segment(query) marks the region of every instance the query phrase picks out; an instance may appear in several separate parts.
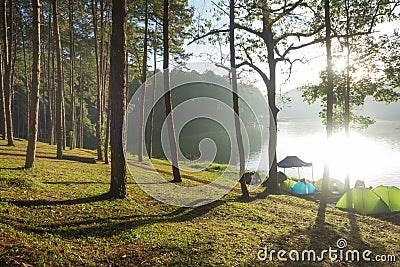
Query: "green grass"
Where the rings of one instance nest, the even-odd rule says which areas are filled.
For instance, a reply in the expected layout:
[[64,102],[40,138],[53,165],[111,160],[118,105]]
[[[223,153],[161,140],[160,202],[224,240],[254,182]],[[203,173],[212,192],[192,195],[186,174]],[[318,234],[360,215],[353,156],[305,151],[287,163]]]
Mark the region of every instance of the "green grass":
[[[284,195],[272,195],[260,197],[253,193],[250,201],[241,202],[239,186],[223,199],[205,206],[194,208],[182,208],[166,205],[150,197],[137,186],[132,178],[128,178],[128,197],[124,200],[112,200],[101,196],[109,190],[110,166],[103,163],[90,163],[95,157],[95,151],[77,149],[72,151],[66,149],[65,154],[69,160],[55,160],[55,147],[39,143],[35,169],[25,170],[20,167],[24,165],[26,142],[17,140],[15,147],[7,147],[5,141],[0,141],[0,266],[29,264],[40,266],[108,266],[112,265],[137,266],[290,266],[287,262],[259,262],[256,257],[258,250],[266,245],[271,249],[280,250],[326,249],[336,246],[337,239],[345,238],[350,249],[369,249],[375,254],[395,254],[400,262],[400,221],[397,215],[384,220],[348,213],[332,208],[327,209],[326,224],[320,226],[314,222],[319,204],[296,197]],[[183,172],[183,185],[194,186],[214,180],[227,166],[215,164],[197,172]],[[161,160],[153,160],[154,167],[165,177],[171,179],[170,165]],[[146,165],[135,164],[133,175],[152,175]],[[375,264],[349,263],[341,262],[341,266],[372,266]],[[325,261],[314,266],[335,266],[339,264]],[[292,266],[313,266],[312,262],[297,263]]]

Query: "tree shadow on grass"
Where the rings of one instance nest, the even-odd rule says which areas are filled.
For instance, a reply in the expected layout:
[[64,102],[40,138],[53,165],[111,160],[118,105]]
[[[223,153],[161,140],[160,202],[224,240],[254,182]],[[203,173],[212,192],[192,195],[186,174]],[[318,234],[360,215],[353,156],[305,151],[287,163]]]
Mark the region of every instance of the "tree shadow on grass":
[[[61,182],[48,181],[44,181],[43,184],[56,185],[63,185],[67,186],[72,185],[93,185],[97,184],[98,185],[109,185],[110,183],[110,182],[92,181],[65,181]],[[137,184],[139,183],[131,182],[126,182],[127,185]],[[161,183],[156,183],[159,184]],[[149,182],[148,184],[150,184]]]
[[[60,182],[46,181],[42,183],[44,184],[61,185],[72,185],[70,184],[81,185],[98,184],[105,184],[109,185],[110,184],[109,182],[91,181],[66,181]],[[127,184],[129,184],[128,182]]]
[[[274,249],[273,259],[276,266],[382,266],[382,263],[376,262],[365,261],[362,257],[364,251],[368,250],[372,251],[371,260],[376,255],[383,255],[394,254],[388,252],[386,247],[380,242],[371,242],[371,240],[363,241],[362,234],[359,223],[364,218],[353,213],[342,214],[343,218],[340,224],[335,219],[333,222],[328,210],[324,221],[317,217],[309,226],[297,228],[293,227],[287,235],[281,236],[274,243],[274,247],[270,247],[270,244],[260,244],[260,248],[267,245],[269,253]],[[268,266],[267,262],[262,262],[255,256],[244,265],[252,266]],[[278,261],[276,252],[282,249],[288,252],[283,256],[289,260],[286,261]],[[295,261],[291,261],[288,254],[292,250],[296,250],[299,254],[299,260]],[[315,260],[309,260],[309,251],[315,251]],[[359,253],[358,256],[353,254],[356,249]],[[330,248],[332,250],[331,259],[329,252]],[[301,259],[304,251],[305,259]],[[319,261],[317,260],[323,256],[323,260]],[[322,255],[323,250],[328,251]]]
[[[343,231],[333,223],[329,222],[329,217],[326,217],[327,222],[323,222],[320,219],[316,218],[315,222],[305,229],[297,231],[294,231],[293,235],[302,236],[307,236],[309,239],[309,243],[295,248],[291,248],[300,252],[300,258],[302,252],[306,250],[313,250],[316,254],[316,260],[319,257],[323,257],[323,261],[311,261],[307,260],[308,255],[306,252],[306,260],[302,260],[299,262],[283,262],[278,266],[381,266],[380,263],[369,262],[362,259],[362,253],[366,250],[371,250],[376,255],[381,253],[383,254],[387,254],[385,247],[380,244],[368,244],[362,240],[356,214],[348,213],[347,217],[349,224],[347,231]],[[347,254],[348,251],[358,250],[359,254],[358,260],[356,255],[353,260],[353,252]],[[333,250],[330,259],[329,249]],[[323,249],[327,251],[323,256],[322,253]]]
[[400,212],[395,212],[397,213],[391,213],[386,215],[382,215],[375,218],[377,218],[381,220],[389,222],[396,225],[400,226]]
[[[96,217],[85,220],[71,220],[60,223],[52,223],[37,225],[27,224],[20,220],[11,219],[4,216],[0,216],[0,221],[10,224],[15,228],[28,232],[33,232],[39,234],[44,234],[46,233],[55,234],[69,238],[79,238],[88,236],[105,237],[109,237],[125,231],[135,229],[147,225],[151,225],[161,223],[176,223],[190,221],[206,214],[215,208],[225,203],[225,201],[219,200],[206,205],[193,208],[182,207],[168,213],[154,214],[137,214],[125,216],[109,216],[100,218]],[[65,201],[45,201],[17,202],[12,203],[20,206],[29,207],[49,204],[68,205],[93,202],[108,199],[103,195],[84,199],[69,200]]]
[[26,168],[23,167],[0,167],[0,170],[22,170]]
[[[315,208],[313,204],[317,203],[319,203],[314,200],[287,193],[270,193],[263,191],[262,192],[256,193],[249,198],[246,202],[250,202],[258,200],[268,199],[268,198],[273,201],[279,202],[279,203],[291,206],[295,206],[301,209],[310,209],[314,210]],[[301,201],[302,202],[294,201],[298,198],[302,200],[305,200],[305,202]]]
[[348,212],[347,217],[349,221],[350,225],[350,233],[352,240],[354,240],[357,244],[362,246],[364,249],[368,248],[368,246],[361,238],[361,233],[358,222],[357,223],[357,218],[355,214],[351,212]]
[[[367,244],[362,238],[362,234],[360,229],[358,220],[363,218],[351,213],[343,214],[343,220],[349,226],[344,230],[336,224],[338,221],[330,221],[331,217],[327,211],[326,223],[317,218],[307,226],[301,227],[294,227],[289,230],[287,234],[277,237],[269,237],[268,240],[275,240],[271,243],[261,243],[257,248],[256,252],[252,258],[243,264],[245,266],[267,266],[271,265],[278,266],[333,266],[386,266],[378,262],[370,262],[362,260],[362,253],[366,250],[371,250],[372,254],[371,258],[379,254],[383,255],[388,254],[387,249],[379,242]],[[348,250],[359,250],[359,262],[356,258],[352,260],[352,252],[347,256],[349,260],[346,260],[346,254]],[[257,252],[266,246],[268,249],[266,255],[262,251],[260,256],[268,256],[264,261],[257,258]],[[328,250],[332,249],[332,260],[337,255],[337,259],[332,261],[329,256],[329,252],[324,253],[323,260],[318,261],[323,250]],[[280,249],[287,252],[282,256],[288,260],[285,261],[278,261],[277,254]],[[299,253],[299,260],[291,260],[290,257],[295,258],[295,254],[290,252],[294,250]],[[338,247],[338,240],[344,239],[347,244],[339,243],[343,248]],[[308,258],[313,259],[313,254],[309,254],[311,251],[315,251],[315,261]],[[339,260],[342,254],[344,260]],[[272,260],[269,258],[272,252]],[[304,251],[304,260],[302,255]]]
[[21,207],[26,207],[47,206],[52,206],[67,205],[71,205],[84,204],[102,201],[112,199],[112,198],[108,193],[104,193],[104,194],[93,196],[81,198],[65,200],[58,200],[54,201],[44,200],[28,200],[10,201],[11,204]]
[[94,158],[86,157],[76,156],[68,155],[64,155],[62,159],[65,160],[73,161],[78,162],[86,163],[91,164],[96,164],[96,160]]
[[[139,168],[153,172],[154,171],[158,171],[156,172],[166,174],[172,176],[172,173],[169,171],[163,170],[159,168],[151,167],[140,164],[133,162],[129,162],[129,165],[133,165],[135,167]],[[184,178],[197,182],[204,184],[210,184],[211,182],[191,175],[183,174],[182,173],[181,177]],[[231,188],[221,185],[217,184],[213,184],[216,188],[223,189],[227,189],[229,190]]]
[[[96,160],[94,158],[77,156],[71,155],[64,155],[62,159],[61,160],[65,160],[78,162],[92,164],[96,164]],[[24,157],[27,155],[23,153],[12,153],[0,152],[0,155],[5,156],[15,156]],[[38,154],[40,155],[36,155],[36,158],[42,158],[46,159],[59,160],[55,156],[49,155],[42,155]]]
[[[363,251],[367,250],[371,250],[375,255],[379,253],[386,254],[387,252],[384,246],[380,243],[372,244],[368,244],[362,240],[362,236],[358,221],[358,218],[356,214],[350,212],[347,213],[348,225],[347,231],[341,231],[341,229],[336,227],[335,223],[323,222],[320,219],[316,218],[315,224],[310,227],[307,234],[310,238],[310,242],[308,248],[317,251],[317,254],[323,250],[327,250],[331,247],[333,250],[337,250],[337,260],[333,261],[334,265],[341,266],[380,266],[380,264],[366,261],[363,260],[362,255]],[[359,253],[359,257],[355,256],[354,260],[352,254],[347,254],[348,251],[352,251],[356,249]],[[328,256],[326,256],[324,262],[328,264],[331,262]],[[329,220],[329,216],[324,219]],[[340,256],[342,258],[339,262]]]

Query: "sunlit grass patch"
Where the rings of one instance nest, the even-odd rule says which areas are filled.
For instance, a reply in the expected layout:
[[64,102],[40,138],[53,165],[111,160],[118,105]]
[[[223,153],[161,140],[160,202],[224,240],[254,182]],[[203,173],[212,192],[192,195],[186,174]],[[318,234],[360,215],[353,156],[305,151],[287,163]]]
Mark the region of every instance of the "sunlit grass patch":
[[[157,174],[148,165],[135,162],[132,173],[128,175],[127,199],[121,200],[108,199],[104,194],[109,190],[110,166],[100,162],[90,163],[85,159],[93,159],[97,156],[94,151],[75,149],[64,153],[73,158],[62,160],[55,159],[55,146],[39,143],[36,168],[28,170],[23,169],[26,141],[16,141],[16,147],[0,146],[0,266],[29,264],[41,266],[110,266],[256,266],[266,264],[257,260],[256,255],[259,249],[266,245],[273,249],[325,249],[336,244],[337,238],[346,238],[350,248],[369,249],[375,253],[397,254],[400,249],[400,222],[394,218],[391,222],[344,212],[331,208],[327,209],[326,226],[315,225],[318,203],[286,195],[272,195],[259,197],[254,193],[249,201],[241,201],[239,184],[225,197],[208,205],[194,208],[181,208],[164,204],[147,195],[136,183],[135,174],[145,178]],[[215,180],[225,169],[219,165],[211,165],[210,170],[204,170],[202,165],[197,171],[182,171],[183,185],[190,186],[203,185]],[[171,163],[153,158],[152,165],[168,181],[172,180]],[[331,262],[323,261],[313,266],[332,266]],[[272,261],[267,266],[281,266],[282,262]],[[261,186],[256,193],[263,191]],[[0,140],[0,145],[6,144]]]

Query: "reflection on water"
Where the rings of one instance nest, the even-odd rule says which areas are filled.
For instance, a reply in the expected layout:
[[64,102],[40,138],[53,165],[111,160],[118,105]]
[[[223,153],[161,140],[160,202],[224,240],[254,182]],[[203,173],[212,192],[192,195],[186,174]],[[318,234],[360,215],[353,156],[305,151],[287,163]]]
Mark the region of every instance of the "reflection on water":
[[[351,186],[353,186],[355,181],[359,179],[365,181],[367,186],[376,186],[382,184],[400,186],[400,122],[395,122],[379,121],[368,129],[357,132],[353,131],[349,139],[342,134],[335,134],[330,145],[332,153],[328,157],[325,153],[327,146],[325,128],[317,121],[312,122],[281,122],[277,124],[279,129],[278,136],[277,156],[279,161],[286,156],[295,155],[307,162],[312,162],[314,166],[314,176],[315,180],[321,178],[323,173],[323,166],[326,159],[330,164],[330,176],[344,181],[347,172],[350,174]],[[311,168],[301,168],[300,175],[309,179],[313,176]],[[255,154],[249,159],[247,167],[250,169],[255,167],[254,160],[258,156]],[[297,169],[290,169],[285,172],[291,176],[297,176]],[[269,149],[265,147],[262,149]]]

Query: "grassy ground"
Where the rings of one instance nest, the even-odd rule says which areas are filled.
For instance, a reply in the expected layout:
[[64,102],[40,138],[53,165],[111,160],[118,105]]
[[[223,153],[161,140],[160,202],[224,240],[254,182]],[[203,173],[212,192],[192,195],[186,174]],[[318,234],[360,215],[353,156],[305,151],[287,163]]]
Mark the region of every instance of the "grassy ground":
[[[318,251],[336,247],[336,241],[340,238],[345,238],[348,245],[346,249],[371,250],[374,254],[395,254],[400,262],[400,222],[397,217],[390,217],[389,221],[347,213],[328,207],[325,225],[316,224],[315,220],[318,207],[316,203],[287,195],[252,196],[249,202],[240,201],[237,189],[222,199],[206,206],[195,208],[179,208],[161,203],[146,195],[134,182],[132,178],[128,179],[128,197],[125,201],[108,199],[103,195],[109,188],[110,166],[94,162],[95,152],[87,150],[66,151],[67,159],[55,160],[55,147],[39,142],[36,169],[23,170],[26,142],[16,140],[16,147],[7,147],[5,141],[0,141],[0,266],[14,265],[19,266],[112,266],[116,265],[131,266],[311,266],[395,266],[397,263],[358,263],[325,261],[317,263],[262,262],[256,256],[259,249],[267,245],[270,250],[314,249]],[[193,176],[185,174],[183,184],[191,186],[214,179],[222,167],[210,168]],[[162,161],[156,160],[153,164],[167,177],[171,177],[169,166]],[[147,170],[138,164],[133,175],[146,175]]]

